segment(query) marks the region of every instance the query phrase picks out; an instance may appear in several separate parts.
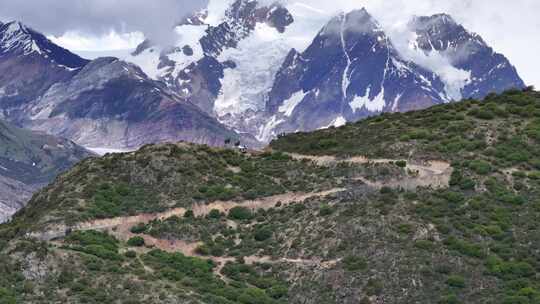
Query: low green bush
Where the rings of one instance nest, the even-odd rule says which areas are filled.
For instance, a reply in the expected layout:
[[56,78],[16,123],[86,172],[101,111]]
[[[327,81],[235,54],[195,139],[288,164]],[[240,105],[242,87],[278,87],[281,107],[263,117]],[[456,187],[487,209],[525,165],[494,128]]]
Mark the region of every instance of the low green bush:
[[245,207],[238,206],[229,210],[229,212],[228,216],[230,219],[237,220],[249,220],[253,219],[254,215],[250,209]]
[[145,245],[145,241],[143,237],[137,236],[131,238],[127,241],[127,245],[131,247],[141,247]]
[[447,284],[452,287],[459,288],[464,288],[465,286],[465,280],[462,276],[456,275],[450,275],[447,280]]
[[365,258],[357,256],[348,256],[343,259],[343,266],[345,270],[353,272],[355,271],[359,271],[366,270],[368,266],[367,261]]

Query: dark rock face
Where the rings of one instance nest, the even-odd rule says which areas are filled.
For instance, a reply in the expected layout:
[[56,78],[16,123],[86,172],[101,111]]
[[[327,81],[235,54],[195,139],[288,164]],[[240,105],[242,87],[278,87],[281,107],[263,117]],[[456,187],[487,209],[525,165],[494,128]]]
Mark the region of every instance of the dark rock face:
[[[102,58],[89,62],[58,47],[38,33],[18,23],[1,25],[0,38],[0,116],[21,126],[72,139],[80,144],[93,147],[122,148],[135,148],[148,143],[185,140],[212,145],[222,145],[226,138],[238,138],[239,136],[186,100],[169,89],[163,83],[149,79],[139,67],[113,58]],[[141,46],[140,52],[152,45],[148,41]],[[210,88],[213,93],[216,88]]]
[[294,50],[290,52],[276,78],[266,108],[267,112],[285,122],[273,133],[289,132],[297,130],[309,130],[355,120],[382,112],[416,110],[445,101],[444,85],[437,75],[403,58],[394,47],[389,39],[376,22],[364,9],[334,18],[323,28],[306,51],[301,54]]
[[508,59],[501,54],[494,52],[479,35],[470,32],[454,21],[452,17],[444,14],[440,14],[427,17],[417,17],[410,22],[409,26],[417,35],[417,47],[427,53],[437,52],[448,58],[452,65],[457,68],[471,73],[470,82],[462,89],[462,97],[467,98],[482,98],[491,93],[500,93],[508,89],[525,87],[524,83]]
[[33,132],[17,128],[5,122],[0,120],[0,223],[6,220],[16,211],[24,206],[33,193],[51,181],[59,174],[67,170],[77,162],[94,154],[68,140],[47,135],[43,133]]

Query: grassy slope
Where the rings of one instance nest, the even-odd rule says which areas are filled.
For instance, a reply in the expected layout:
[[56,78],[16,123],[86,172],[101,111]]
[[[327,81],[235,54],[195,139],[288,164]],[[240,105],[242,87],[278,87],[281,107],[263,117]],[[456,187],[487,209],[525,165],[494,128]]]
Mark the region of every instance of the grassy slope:
[[243,155],[235,151],[184,144],[163,144],[165,145],[147,146],[133,153],[108,155],[102,158],[84,161],[33,198],[29,204],[31,208],[24,209],[18,217],[18,221],[44,224],[54,222],[76,223],[81,221],[163,211],[175,207],[185,207],[197,202],[207,202],[219,200],[242,200],[251,199],[289,192],[307,192],[331,187],[334,182],[329,176],[328,170],[314,166],[308,162],[295,161],[280,153],[268,153],[252,156]]
[[[308,163],[294,162],[282,154],[266,154],[252,158],[221,150],[180,146],[145,147],[141,152],[85,162],[34,198],[34,204],[0,232],[5,240],[1,268],[7,275],[0,278],[0,295],[7,299],[41,302],[51,301],[135,303],[139,302],[224,303],[423,303],[540,303],[540,232],[537,224],[540,220],[540,93],[509,92],[499,96],[491,96],[485,102],[471,101],[441,106],[414,113],[384,115],[340,128],[287,136],[271,143],[274,150],[317,155],[362,155],[393,158],[440,159],[451,161],[454,169],[449,189],[419,189],[412,193],[385,188],[378,190],[343,180],[365,172],[339,168],[322,169]],[[233,262],[221,271],[224,281],[209,272],[213,264],[200,258],[190,259],[157,251],[140,251],[132,258],[123,256],[127,245],[104,236],[74,235],[59,248],[12,238],[13,233],[33,223],[100,216],[98,210],[112,203],[112,212],[132,213],[179,204],[186,206],[197,200],[208,201],[222,197],[236,199],[284,192],[323,189],[339,182],[348,187],[347,191],[324,198],[310,199],[306,203],[283,206],[241,217],[218,215],[202,218],[173,218],[139,227],[139,231],[157,237],[204,242],[203,254],[237,258],[257,255],[275,258],[282,262],[250,266]],[[28,278],[28,265],[48,265],[53,270],[29,272],[43,275],[38,278]],[[139,206],[138,189],[144,189],[149,197]],[[232,167],[250,174],[235,185],[238,175]],[[289,178],[274,180],[285,173]]]

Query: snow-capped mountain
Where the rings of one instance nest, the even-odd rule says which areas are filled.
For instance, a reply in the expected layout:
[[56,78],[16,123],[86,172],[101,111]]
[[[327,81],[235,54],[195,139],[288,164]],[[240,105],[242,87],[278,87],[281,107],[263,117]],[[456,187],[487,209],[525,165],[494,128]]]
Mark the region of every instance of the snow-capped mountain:
[[0,37],[0,117],[15,123],[19,126],[68,138],[87,147],[124,149],[129,148],[136,148],[148,143],[183,140],[212,145],[221,145],[226,138],[237,138],[241,136],[227,128],[193,104],[181,97],[162,83],[149,78],[138,66],[113,58],[102,58],[91,61],[85,60],[56,45],[37,32],[17,22],[1,25]]
[[420,50],[428,56],[437,56],[447,59],[450,64],[457,69],[466,72],[468,76],[459,92],[462,98],[482,98],[493,92],[499,93],[510,88],[520,88],[525,86],[514,67],[502,54],[497,53],[478,35],[468,31],[450,16],[445,14],[439,14],[427,17],[416,17],[409,23],[409,27],[415,34],[415,39],[411,43],[414,49]]
[[403,35],[388,35],[382,26],[364,9],[332,16],[303,2],[290,2],[268,5],[268,1],[246,0],[211,0],[207,9],[185,18],[176,29],[179,36],[177,45],[169,48],[157,47],[146,41],[126,60],[138,64],[153,78],[164,82],[174,91],[233,129],[251,134],[264,143],[283,132],[303,131],[339,125],[383,112],[412,110],[470,97],[481,98],[489,93],[524,86],[515,69],[504,56],[496,53],[477,35],[469,32],[446,15],[416,18],[403,28]]
[[37,32],[17,22],[0,24],[0,116],[19,125],[67,137],[85,146],[104,148],[133,148],[149,142],[172,140],[186,140],[215,145],[230,137],[242,137],[250,145],[267,142],[281,133],[311,130],[340,125],[384,112],[407,111],[470,97],[481,98],[490,93],[525,86],[511,63],[487,45],[480,36],[469,32],[447,15],[416,17],[397,35],[391,33],[364,9],[333,15],[301,2],[274,3],[260,0],[211,0],[206,9],[179,20],[175,30],[178,35],[177,44],[167,47],[155,45],[148,39],[123,60],[104,58],[89,62],[59,47]]
[[53,63],[68,70],[79,69],[89,62],[88,61],[53,43],[42,34],[31,29],[20,22],[16,21],[4,24],[0,24],[0,54],[4,57],[8,56],[35,55],[47,59]]
[[323,28],[305,52],[299,53],[295,50],[291,51],[277,75],[266,106],[267,114],[272,115],[267,125],[263,127],[262,138],[267,141],[279,133],[300,130],[311,130],[331,126],[338,126],[376,113],[414,110],[449,100],[444,90],[444,84],[436,74],[404,59],[399,53],[376,20],[365,10],[357,10],[334,18]]
[[273,72],[263,76],[266,86],[257,87],[251,95],[248,89],[236,97],[240,97],[243,102],[234,102],[234,107],[228,107],[231,97],[228,97],[227,89],[235,85],[239,78],[262,78],[249,72],[254,72],[253,68],[247,71],[250,75],[239,75],[235,72],[243,70],[246,57],[236,59],[236,56],[257,56],[258,69],[266,70],[270,67],[276,71],[289,48],[285,47],[280,50],[265,49],[253,55],[254,48],[247,51],[245,42],[250,41],[262,31],[281,33],[285,32],[287,26],[293,22],[292,17],[285,8],[277,4],[266,6],[259,5],[258,1],[248,0],[226,1],[212,0],[209,5],[208,9],[184,20],[176,29],[180,36],[176,46],[165,48],[155,46],[149,41],[143,42],[126,60],[141,66],[152,78],[163,81],[182,96],[188,98],[210,114],[226,114],[230,111],[242,112],[248,109],[253,109],[265,104],[258,96],[262,90],[270,88]]
[[38,98],[52,85],[69,79],[79,70],[89,62],[54,44],[41,34],[25,26],[19,22],[11,22],[0,25],[0,118],[10,116],[14,113],[5,112],[23,105],[28,101]]

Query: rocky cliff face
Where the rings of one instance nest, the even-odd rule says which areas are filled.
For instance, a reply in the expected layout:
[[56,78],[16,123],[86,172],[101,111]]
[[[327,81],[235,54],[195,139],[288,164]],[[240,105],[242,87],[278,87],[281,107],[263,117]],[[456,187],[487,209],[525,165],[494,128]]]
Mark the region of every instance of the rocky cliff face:
[[93,155],[92,153],[70,141],[41,133],[19,129],[0,120],[0,222],[7,220],[11,215],[24,206],[34,192],[53,180],[57,175],[67,170],[74,164],[83,159]]

